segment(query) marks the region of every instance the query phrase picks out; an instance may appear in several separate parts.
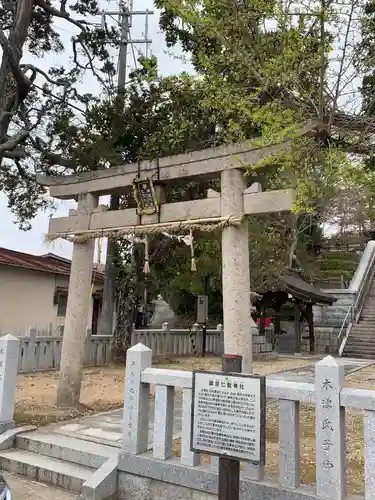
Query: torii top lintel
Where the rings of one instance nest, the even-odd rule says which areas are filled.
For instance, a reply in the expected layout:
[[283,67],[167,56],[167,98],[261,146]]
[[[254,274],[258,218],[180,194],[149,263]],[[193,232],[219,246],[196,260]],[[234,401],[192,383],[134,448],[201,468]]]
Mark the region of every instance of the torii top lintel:
[[[168,157],[164,157],[157,160],[145,161],[104,169],[63,176],[51,176],[37,175],[37,182],[50,188],[50,193],[52,197],[63,199],[71,199],[82,193],[91,193],[99,195],[105,195],[125,188],[132,185],[135,178],[142,180],[151,177],[154,182],[170,183],[187,178],[214,177],[220,174],[224,169],[240,169],[255,163],[269,155],[284,151],[290,146],[288,141],[263,147],[256,147],[248,142],[217,147]],[[315,125],[310,121],[300,127],[298,135],[304,135],[310,132]]]

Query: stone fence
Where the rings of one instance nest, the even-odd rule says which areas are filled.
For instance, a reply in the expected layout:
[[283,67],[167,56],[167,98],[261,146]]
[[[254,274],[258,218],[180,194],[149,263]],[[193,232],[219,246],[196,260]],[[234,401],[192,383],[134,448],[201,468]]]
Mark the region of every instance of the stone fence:
[[[202,349],[202,329],[196,324],[190,329],[169,329],[165,322],[162,329],[156,330],[134,330],[131,341],[132,347],[140,342],[152,350],[154,358],[169,356],[190,356],[200,354]],[[63,336],[38,336],[35,328],[29,328],[24,336],[17,337],[20,342],[18,365],[18,373],[27,373],[59,369],[60,363]],[[113,343],[113,336],[91,335],[89,329],[86,338],[84,365],[89,366],[103,366],[112,362],[114,358]],[[253,331],[253,359],[271,359],[278,355],[273,350],[270,338],[271,332],[266,328],[266,336],[255,335]],[[206,346],[206,354],[221,355],[223,351],[223,325],[218,325],[216,329],[207,329]]]
[[[161,329],[154,329],[134,330],[131,343],[133,346],[140,342],[152,350],[153,356],[171,356],[175,355],[180,356],[191,356],[202,352],[203,329],[198,324],[194,324],[191,329],[169,329],[168,323],[164,323]],[[215,329],[207,329],[206,335],[206,353],[219,355],[223,353],[223,328],[220,323]]]
[[[28,373],[49,370],[59,369],[60,364],[63,336],[37,336],[37,329],[31,328],[26,333],[26,335],[18,337],[20,343],[18,361],[18,373]],[[86,339],[84,364],[88,366],[102,366],[111,362],[113,358],[113,336],[102,336],[98,335],[92,336],[89,330]]]
[[[191,330],[170,330],[165,322],[161,330],[134,330],[132,337],[132,346],[140,342],[152,349],[154,357],[163,356],[188,356],[201,352],[202,330],[195,324]],[[63,336],[39,336],[37,330],[29,327],[24,336],[18,336],[20,343],[18,361],[18,373],[27,373],[59,369],[60,363]],[[89,329],[86,338],[84,365],[89,366],[103,366],[113,361],[113,336],[91,335]],[[223,331],[222,326],[218,325],[216,329],[207,329],[206,353],[218,355],[222,353]]]
[[[279,410],[278,431],[274,428],[272,433],[278,435],[279,461],[278,478],[266,477],[264,467],[246,463],[242,464],[241,497],[251,500],[262,498],[285,500],[342,500],[346,499],[348,468],[352,465],[347,462],[345,412],[349,409],[361,410],[364,418],[364,468],[359,472],[357,461],[352,475],[363,475],[365,486],[365,494],[356,498],[370,500],[375,499],[375,482],[374,478],[375,462],[375,391],[344,387],[345,378],[343,365],[338,363],[333,357],[329,356],[316,364],[314,383],[302,383],[269,378],[266,387],[268,401],[274,401]],[[152,352],[141,343],[129,349],[126,366],[124,412],[124,440],[118,466],[118,484],[126,489],[126,498],[142,499],[139,492],[148,491],[150,500],[156,500],[162,491],[164,498],[179,498],[214,499],[217,492],[217,458],[211,456],[211,462],[201,461],[201,455],[190,450],[192,390],[192,372],[178,371],[152,368]],[[311,450],[311,465],[315,470],[315,482],[309,486],[301,484],[301,445],[300,404],[315,406],[316,454]],[[180,458],[173,457],[173,420],[180,417],[174,413],[174,391],[182,393],[182,412]],[[152,451],[148,440],[149,424],[149,402],[151,385],[155,385],[155,406]],[[272,442],[272,454],[275,454],[276,445]]]

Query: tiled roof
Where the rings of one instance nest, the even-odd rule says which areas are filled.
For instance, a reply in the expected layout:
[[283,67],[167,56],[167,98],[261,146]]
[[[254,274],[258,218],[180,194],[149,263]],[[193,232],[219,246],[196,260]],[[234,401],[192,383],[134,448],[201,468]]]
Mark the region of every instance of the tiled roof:
[[[19,268],[23,268],[35,271],[44,272],[60,275],[70,275],[71,261],[62,257],[50,253],[45,255],[38,256],[7,249],[0,247],[0,265],[10,266]],[[104,275],[95,270],[93,272],[95,281],[104,281]]]

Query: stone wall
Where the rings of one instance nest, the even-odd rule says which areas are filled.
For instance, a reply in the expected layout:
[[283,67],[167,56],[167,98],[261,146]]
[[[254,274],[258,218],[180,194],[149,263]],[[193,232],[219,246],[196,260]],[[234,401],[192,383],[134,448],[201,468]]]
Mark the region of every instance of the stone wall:
[[[133,469],[131,464],[135,462],[134,457],[130,457],[126,465],[124,460],[120,460],[117,484],[117,500],[124,500],[211,500],[217,499],[217,474],[208,472],[203,469],[182,467],[170,464],[156,463],[146,463],[150,468],[145,472],[145,476],[141,475],[142,466],[137,473],[122,472],[121,469]],[[283,488],[270,483],[252,482],[248,480],[242,480],[240,486],[240,500],[257,500],[266,498],[270,500],[313,500],[318,499],[313,489],[308,487],[294,490]]]
[[337,327],[341,327],[350,306],[354,304],[356,297],[356,293],[348,289],[349,290],[325,290],[325,292],[331,294],[339,300],[331,306],[326,305],[324,306],[314,306],[313,310],[314,312],[314,321],[315,325]]
[[[315,327],[314,331],[315,333],[314,353],[319,354],[330,354],[335,355],[338,351],[338,338],[339,328],[332,327],[328,326],[322,326],[320,327]],[[301,348],[302,352],[309,352],[310,342],[308,336],[308,332],[306,328],[302,334]]]
[[271,337],[272,333],[272,329],[266,329],[264,336],[258,335],[258,330],[253,329],[252,337],[253,349],[253,360],[267,360],[276,359],[278,355],[276,351],[273,349]]

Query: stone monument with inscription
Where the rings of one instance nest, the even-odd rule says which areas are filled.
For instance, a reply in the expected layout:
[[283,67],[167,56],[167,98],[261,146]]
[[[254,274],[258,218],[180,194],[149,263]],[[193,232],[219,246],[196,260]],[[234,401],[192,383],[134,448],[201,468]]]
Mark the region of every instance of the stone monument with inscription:
[[14,419],[14,413],[16,393],[17,377],[19,353],[19,339],[11,335],[7,335],[0,338],[0,434],[15,426]]
[[315,380],[316,394],[316,457],[317,469],[316,476],[316,488],[318,497],[330,500],[341,500],[346,496],[345,445],[345,411],[340,404],[340,393],[345,381],[344,366],[338,364],[335,358],[328,356],[316,364]]

